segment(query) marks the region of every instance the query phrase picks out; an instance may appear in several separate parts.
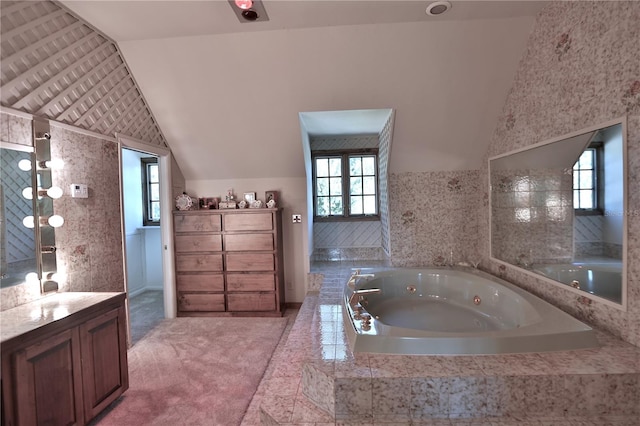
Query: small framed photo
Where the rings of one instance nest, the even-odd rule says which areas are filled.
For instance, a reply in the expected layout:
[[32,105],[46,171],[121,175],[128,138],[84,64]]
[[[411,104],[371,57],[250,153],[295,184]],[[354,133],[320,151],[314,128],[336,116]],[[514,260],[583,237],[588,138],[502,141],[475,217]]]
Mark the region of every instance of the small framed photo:
[[244,199],[248,205],[251,205],[256,199],[256,193],[254,192],[247,192],[249,193],[244,193]]
[[[273,190],[271,191],[266,191],[265,194],[265,204],[274,206],[274,207],[278,205],[278,191]],[[270,201],[274,201],[271,204]]]

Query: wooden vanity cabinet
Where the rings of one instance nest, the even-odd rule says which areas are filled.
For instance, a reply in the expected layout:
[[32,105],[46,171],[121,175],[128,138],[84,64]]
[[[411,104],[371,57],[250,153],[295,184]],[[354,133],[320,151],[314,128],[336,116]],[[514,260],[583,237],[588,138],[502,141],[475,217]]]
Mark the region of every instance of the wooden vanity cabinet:
[[174,213],[176,276],[178,315],[183,316],[210,315],[281,315],[284,311],[284,282],[282,256],[281,210],[264,208],[260,209],[217,210],[183,211]]
[[[52,321],[27,332],[2,341],[2,425],[84,425],[123,393],[128,387],[128,373],[124,292],[57,320]],[[3,315],[12,315],[9,309]]]

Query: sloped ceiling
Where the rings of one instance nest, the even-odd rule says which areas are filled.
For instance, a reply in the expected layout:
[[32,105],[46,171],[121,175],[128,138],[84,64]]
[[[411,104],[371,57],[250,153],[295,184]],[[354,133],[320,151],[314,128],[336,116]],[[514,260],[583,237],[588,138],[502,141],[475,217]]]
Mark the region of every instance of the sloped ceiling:
[[423,12],[428,2],[408,1],[263,1],[271,20],[263,23],[239,23],[226,1],[63,1],[64,5],[117,42],[187,180],[247,178],[304,177],[299,112],[394,108],[395,122],[390,172],[473,169],[479,168],[534,20],[544,2],[500,1],[453,2],[453,10],[440,18],[430,18]]

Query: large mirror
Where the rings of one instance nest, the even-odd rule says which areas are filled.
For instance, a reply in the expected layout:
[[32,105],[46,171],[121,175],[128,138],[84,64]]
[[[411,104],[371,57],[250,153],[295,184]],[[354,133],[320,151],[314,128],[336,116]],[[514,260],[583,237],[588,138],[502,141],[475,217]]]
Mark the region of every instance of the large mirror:
[[26,281],[27,276],[34,277],[36,281],[38,272],[35,229],[33,225],[34,211],[33,198],[29,199],[25,195],[30,196],[33,185],[33,178],[32,171],[34,163],[33,148],[19,145],[2,142],[0,146],[0,159],[1,163],[0,174],[0,271],[1,278],[0,284],[2,288],[20,284]]
[[491,227],[491,259],[515,266],[544,280],[622,309],[626,308],[626,249],[625,245],[626,225],[626,123],[624,119],[618,119],[529,147],[490,158],[489,163]]

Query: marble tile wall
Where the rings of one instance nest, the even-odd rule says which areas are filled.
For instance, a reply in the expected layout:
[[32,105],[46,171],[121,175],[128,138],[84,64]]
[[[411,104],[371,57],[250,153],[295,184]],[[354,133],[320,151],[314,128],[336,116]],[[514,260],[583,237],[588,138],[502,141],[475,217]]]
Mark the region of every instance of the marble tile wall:
[[472,171],[391,173],[389,180],[389,203],[391,263],[395,266],[426,266],[479,260],[478,209],[483,204],[479,171]]
[[[583,320],[613,333],[640,347],[640,191],[633,190],[640,187],[640,60],[640,2],[551,2],[538,16],[488,149],[487,158],[530,145],[623,116],[627,116],[628,218],[627,251],[628,273],[627,286],[628,304],[626,312],[600,303],[583,304],[575,294],[524,274],[512,267],[501,265],[488,259],[488,245],[490,228],[488,208],[481,208],[480,239],[484,265],[490,270],[542,297]],[[486,182],[487,171],[485,166],[481,172],[480,182]],[[483,183],[479,190],[488,196],[488,185]]]

